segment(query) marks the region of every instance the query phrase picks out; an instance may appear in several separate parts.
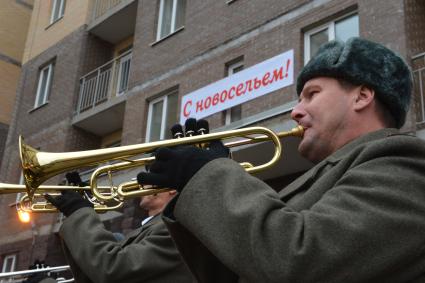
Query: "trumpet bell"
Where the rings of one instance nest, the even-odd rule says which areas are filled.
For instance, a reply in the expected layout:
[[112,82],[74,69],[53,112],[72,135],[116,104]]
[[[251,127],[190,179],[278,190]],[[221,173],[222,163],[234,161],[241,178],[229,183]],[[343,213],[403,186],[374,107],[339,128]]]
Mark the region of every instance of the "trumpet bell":
[[37,156],[38,151],[32,147],[25,144],[22,136],[19,136],[19,150],[24,179],[27,191],[27,193],[31,198],[34,194],[35,190],[42,182],[48,178],[41,178],[41,176],[46,177],[43,174],[42,176]]

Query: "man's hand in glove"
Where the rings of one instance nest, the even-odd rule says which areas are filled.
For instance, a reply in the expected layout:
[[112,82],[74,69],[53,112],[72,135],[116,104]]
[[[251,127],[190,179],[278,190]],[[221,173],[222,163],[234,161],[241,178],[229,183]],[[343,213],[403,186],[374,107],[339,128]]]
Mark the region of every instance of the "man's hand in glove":
[[52,195],[46,194],[45,193],[45,198],[51,203],[67,217],[79,209],[85,207],[92,207],[93,209],[93,204],[91,203],[87,200],[82,197],[80,193],[73,191],[62,191],[62,192],[61,196],[55,197],[50,196]]
[[[221,141],[212,141],[206,149],[201,148],[194,146],[179,146],[171,148],[159,148],[154,154],[155,160],[150,167],[150,172],[142,172],[138,174],[137,179],[140,185],[154,185],[163,188],[171,188],[181,192],[187,183],[197,171],[203,167],[207,163],[215,159],[229,156],[229,149],[224,146]],[[184,135],[187,136],[208,133],[208,124],[205,120],[197,121],[194,119],[187,119],[185,126],[185,131]],[[176,136],[175,133],[181,131],[182,125],[174,125],[172,129],[173,137]]]
[[78,172],[74,171],[72,172],[66,173],[65,177],[66,177],[68,184],[69,184],[81,187],[87,186],[88,184],[87,182],[83,182]]

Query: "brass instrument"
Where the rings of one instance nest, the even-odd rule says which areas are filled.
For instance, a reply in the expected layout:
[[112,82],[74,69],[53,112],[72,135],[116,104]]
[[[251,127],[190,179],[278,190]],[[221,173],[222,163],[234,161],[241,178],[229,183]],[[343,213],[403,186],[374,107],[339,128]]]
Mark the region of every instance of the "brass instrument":
[[[22,196],[17,204],[17,209],[22,211],[33,212],[58,212],[57,208],[45,199],[43,194],[35,193],[31,198],[26,194]],[[104,212],[117,209],[123,206],[124,203],[122,201],[118,201],[105,203],[100,203],[96,198],[90,198],[86,195],[85,195],[88,200],[92,203],[94,207],[93,207],[96,212]],[[57,192],[53,193],[48,193],[52,196],[57,196],[60,194]]]
[[[248,172],[251,173],[259,172],[268,168],[276,163],[280,157],[282,149],[279,139],[285,137],[302,137],[304,132],[304,127],[298,126],[288,131],[279,132],[275,134],[277,138],[272,140],[275,144],[275,154],[269,162],[260,166],[255,166],[247,162],[243,162],[239,164]],[[143,196],[155,193],[159,193],[158,189],[152,188],[141,188],[139,191],[134,189],[139,186],[138,181],[130,181],[120,184],[117,188],[117,194],[122,198],[137,196]],[[239,140],[225,143],[224,145],[229,148],[245,145],[269,141],[271,137],[268,135],[264,135],[260,136],[254,136],[252,137],[244,136]],[[144,165],[155,159],[153,157],[138,160],[128,163],[122,163],[122,166],[127,168],[134,167],[140,164]],[[107,165],[99,168],[99,173],[110,170],[118,169],[120,165],[118,163],[113,165]],[[202,142],[214,140],[212,137],[212,139],[202,140],[202,137],[205,137],[211,134],[206,134],[208,135],[194,136],[199,138]],[[169,190],[170,189],[161,189],[161,192]],[[222,138],[230,138],[230,135]],[[102,194],[98,194],[100,198],[102,198]],[[222,132],[223,135],[228,132]],[[179,138],[183,140],[187,138]],[[107,197],[102,199],[107,200]],[[235,131],[228,131],[229,133]],[[266,129],[265,127],[260,129]],[[92,176],[94,178],[94,172]]]
[[278,161],[281,155],[282,149],[280,138],[291,136],[295,136],[302,137],[304,129],[300,126],[286,132],[275,133],[269,129],[262,127],[251,127],[221,132],[161,141],[103,149],[63,153],[58,153],[40,152],[30,146],[25,144],[22,137],[19,138],[20,152],[24,178],[27,190],[28,199],[31,199],[40,185],[45,181],[52,177],[61,173],[85,166],[98,165],[102,163],[114,160],[121,160],[124,162],[103,166],[94,171],[90,179],[90,185],[93,195],[98,199],[101,205],[106,201],[120,201],[127,197],[140,196],[159,193],[158,189],[152,188],[148,186],[144,188],[140,188],[137,181],[127,182],[117,187],[117,188],[110,186],[106,194],[100,190],[97,184],[97,179],[99,175],[106,173],[110,176],[111,172],[149,164],[154,160],[154,157],[149,157],[133,160],[127,159],[138,155],[151,153],[159,148],[206,143],[215,140],[224,140],[228,139],[241,138],[241,140],[225,143],[224,145],[230,148],[238,146],[257,143],[261,142],[270,141],[274,143],[275,148],[273,157],[266,163],[255,166],[249,163],[241,163],[248,173],[253,173],[267,169]]
[[[42,267],[35,269],[24,270],[20,271],[4,272],[0,273],[0,282],[21,282],[29,276],[32,275],[39,273],[52,273],[59,274],[66,271],[70,270],[70,269],[69,265],[63,265],[65,266],[46,267]],[[70,282],[74,282],[73,278],[69,279],[65,279],[65,278],[61,276],[55,279],[58,281],[56,282],[61,283]]]
[[[40,193],[54,193],[68,190],[75,191],[89,191],[92,189],[88,186],[84,187],[73,186],[59,185],[43,185],[38,187],[37,192]],[[17,193],[26,193],[27,191],[26,186],[24,185],[14,184],[4,183],[0,183],[0,195],[2,194]],[[100,187],[100,189],[108,189],[111,187],[107,186],[102,186],[104,187]]]
[[[17,209],[19,210],[31,212],[57,212],[57,208],[44,199],[44,193],[48,193],[52,196],[58,196],[63,191],[78,191],[84,194],[85,198],[91,202],[94,206],[94,209],[98,212],[104,212],[108,210],[117,209],[119,208],[124,204],[120,201],[110,201],[108,205],[102,204],[95,198],[89,196],[87,193],[91,192],[91,188],[88,186],[83,187],[62,185],[42,185],[37,188],[37,192],[31,198],[27,193],[27,189],[25,185],[4,183],[0,183],[0,194],[19,193],[24,193],[17,204]],[[111,190],[111,186],[99,186],[98,188],[104,194]]]

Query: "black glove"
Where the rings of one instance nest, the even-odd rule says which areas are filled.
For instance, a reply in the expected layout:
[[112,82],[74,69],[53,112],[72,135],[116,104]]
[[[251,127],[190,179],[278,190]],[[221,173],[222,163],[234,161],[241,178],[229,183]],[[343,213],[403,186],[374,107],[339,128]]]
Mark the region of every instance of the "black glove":
[[[150,173],[142,172],[138,174],[137,178],[139,185],[154,185],[159,187],[176,189],[177,191],[181,192],[186,184],[197,171],[207,163],[217,158],[225,157],[229,157],[229,150],[219,141],[214,141],[210,143],[208,148],[204,149],[193,146],[182,146],[171,148],[159,148],[154,154],[155,160],[150,167]],[[187,136],[208,133],[209,129],[207,121],[203,120],[196,121],[196,119],[190,118],[185,122],[185,131],[184,135]],[[176,132],[182,131],[182,125],[174,125],[171,130],[174,137],[177,137]]]
[[219,141],[212,141],[208,149],[203,149],[193,146],[184,146],[172,148],[160,148],[154,153],[155,160],[150,167],[150,173],[142,172],[138,174],[137,179],[139,184],[144,185],[149,184],[164,188],[171,188],[181,192],[186,184],[198,170],[202,168],[207,163],[215,159],[223,157],[228,157],[230,151]]
[[51,203],[66,216],[69,216],[77,210],[84,207],[94,207],[92,203],[82,197],[81,194],[74,191],[62,191],[61,196],[55,197],[50,196],[52,195],[46,194],[44,195],[47,200]]
[[[35,283],[39,282],[44,279],[48,277],[46,272],[37,272],[39,273],[34,273],[30,275],[29,275],[25,281],[21,281],[24,283]],[[45,261],[39,261],[37,258],[33,264],[29,266],[30,271],[31,270],[45,268],[50,267],[43,262]]]
[[193,118],[188,118],[185,123],[185,128],[184,132],[183,129],[182,125],[178,124],[173,125],[170,130],[173,139],[192,136],[206,134],[210,133],[209,132],[209,125],[207,121],[202,119],[201,120],[197,120]]
[[66,177],[68,184],[69,184],[81,187],[87,186],[88,184],[87,182],[83,182],[78,172],[74,171],[72,172],[66,173],[65,177]]

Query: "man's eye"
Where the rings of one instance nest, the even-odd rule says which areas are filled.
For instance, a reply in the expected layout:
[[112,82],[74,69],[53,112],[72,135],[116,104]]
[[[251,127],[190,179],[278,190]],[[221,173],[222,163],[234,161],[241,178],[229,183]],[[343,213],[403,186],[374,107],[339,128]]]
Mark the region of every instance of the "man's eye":
[[301,103],[304,99],[308,100],[310,99],[319,92],[318,90],[314,90],[314,91],[305,92],[304,94],[299,97],[298,102]]
[[313,91],[309,93],[309,97],[311,98],[312,97],[318,93],[318,91]]

